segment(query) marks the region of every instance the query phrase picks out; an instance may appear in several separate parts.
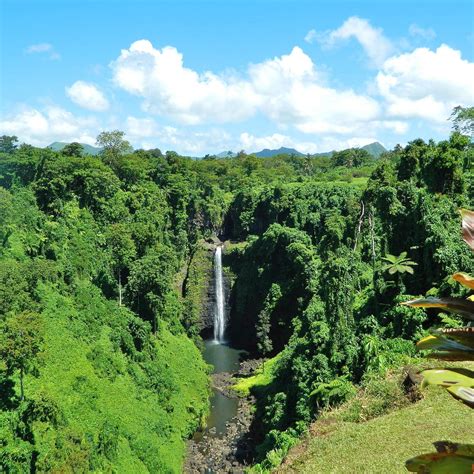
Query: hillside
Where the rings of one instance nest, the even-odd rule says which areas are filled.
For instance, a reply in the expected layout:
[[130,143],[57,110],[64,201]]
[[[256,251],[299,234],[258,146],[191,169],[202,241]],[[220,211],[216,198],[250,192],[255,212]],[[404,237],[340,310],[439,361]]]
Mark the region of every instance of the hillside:
[[351,414],[344,412],[344,407],[333,414],[327,413],[323,419],[312,424],[302,443],[291,450],[282,466],[273,472],[281,474],[327,473],[346,473],[349,465],[351,473],[406,473],[405,461],[420,454],[434,452],[433,443],[437,441],[450,440],[457,443],[474,443],[472,410],[467,406],[455,401],[444,388],[432,387],[424,391],[421,400],[364,422],[347,421]]
[[[306,156],[306,155],[293,148],[280,147],[279,149],[264,149],[258,152],[248,153],[261,158],[266,158],[273,157],[279,155],[285,155]],[[366,150],[373,157],[377,158],[383,153],[387,151],[384,146],[377,142],[373,142],[373,143],[360,147],[362,150]],[[317,157],[331,157],[334,153],[334,151],[328,151],[314,154],[310,156]],[[216,156],[223,157],[232,152],[223,152]]]
[[[388,408],[408,409],[410,401],[382,379],[384,375],[417,359],[415,341],[432,328],[457,323],[436,313],[399,305],[416,295],[466,296],[467,292],[449,278],[453,271],[467,272],[474,267],[474,255],[460,237],[459,206],[474,206],[469,188],[471,147],[469,137],[454,133],[443,142],[417,140],[378,161],[359,149],[336,153],[333,164],[317,158],[294,159],[285,155],[262,159],[243,154],[235,158],[196,160],[169,153],[143,151],[120,153],[121,147],[99,156],[68,156],[46,148],[21,147],[0,154],[0,383],[0,469],[9,472],[60,472],[72,467],[79,472],[181,472],[189,438],[208,420],[209,431],[195,434],[193,465],[209,469],[205,447],[211,445],[214,471],[224,472],[219,466],[273,468],[300,439],[314,419],[321,421],[331,407],[347,406],[343,419],[333,412],[342,431],[341,451],[349,435],[362,444],[362,423],[349,429],[346,424],[388,414]],[[229,363],[227,374],[238,369],[247,412],[236,402],[217,390],[227,391],[226,379],[213,373],[214,391],[209,392],[209,361],[215,366]],[[243,350],[249,357],[242,372],[237,364]],[[370,404],[353,394],[370,390]],[[228,430],[232,438],[219,437],[217,427]],[[245,451],[239,449],[238,437],[248,440]],[[424,157],[411,167],[414,156]],[[209,347],[219,355],[210,359]],[[222,327],[216,338],[213,328]]]
[[374,157],[378,158],[381,154],[387,151],[383,145],[382,145],[378,142],[373,142],[373,143],[366,145],[362,147],[361,148],[365,150]]
[[293,148],[280,147],[279,149],[264,149],[258,152],[249,153],[257,157],[264,158],[273,157],[279,155],[288,154],[286,155],[304,156],[304,154],[298,151]]
[[[81,146],[82,144],[84,150],[84,154],[94,156],[99,154],[101,150],[101,148],[95,147],[88,144],[81,143]],[[69,144],[70,143],[64,142],[54,142],[46,147],[56,151],[61,151],[65,146]]]

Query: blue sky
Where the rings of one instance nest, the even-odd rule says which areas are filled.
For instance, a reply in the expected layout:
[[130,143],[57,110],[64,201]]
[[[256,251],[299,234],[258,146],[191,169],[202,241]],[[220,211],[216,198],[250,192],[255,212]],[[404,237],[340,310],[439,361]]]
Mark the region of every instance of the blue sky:
[[157,147],[195,156],[231,149],[251,151],[288,145],[307,153],[358,146],[377,140],[389,148],[417,137],[443,139],[449,135],[449,113],[454,105],[474,106],[474,5],[472,1],[261,1],[232,0],[222,1],[41,1],[1,1],[1,33],[0,134],[15,134],[23,141],[44,147],[53,141],[80,141],[93,144],[99,131],[121,128],[135,147]]

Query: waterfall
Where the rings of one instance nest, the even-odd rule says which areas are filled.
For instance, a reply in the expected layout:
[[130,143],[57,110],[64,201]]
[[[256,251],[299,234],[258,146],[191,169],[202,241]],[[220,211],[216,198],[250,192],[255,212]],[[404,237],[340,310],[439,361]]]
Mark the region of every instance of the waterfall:
[[223,280],[222,269],[222,246],[217,246],[214,257],[214,270],[215,286],[216,298],[214,312],[214,341],[220,343],[224,343],[225,323],[225,309],[224,311],[225,300]]

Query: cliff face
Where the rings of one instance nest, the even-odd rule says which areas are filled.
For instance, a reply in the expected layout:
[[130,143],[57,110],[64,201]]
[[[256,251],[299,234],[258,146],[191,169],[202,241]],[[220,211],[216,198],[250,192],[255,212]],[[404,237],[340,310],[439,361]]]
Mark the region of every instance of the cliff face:
[[196,338],[200,335],[204,338],[212,337],[213,327],[213,311],[216,299],[215,290],[215,284],[213,264],[214,251],[218,241],[201,241],[197,247],[188,264],[185,276],[182,283],[182,294],[184,302],[184,323],[191,337]]
[[[208,241],[201,241],[191,258],[186,269],[181,286],[181,290],[185,306],[184,323],[188,330],[188,334],[192,337],[200,336],[205,339],[213,338],[214,318],[214,310],[216,303],[216,294],[214,260],[215,247],[223,243],[217,239]],[[226,273],[226,269],[224,266],[223,281],[225,296],[225,314],[228,326],[229,310],[229,303],[231,280],[230,275]]]

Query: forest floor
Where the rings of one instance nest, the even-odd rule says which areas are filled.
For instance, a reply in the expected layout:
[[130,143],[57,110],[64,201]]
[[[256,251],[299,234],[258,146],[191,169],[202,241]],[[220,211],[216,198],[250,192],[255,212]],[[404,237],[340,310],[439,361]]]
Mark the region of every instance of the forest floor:
[[[474,411],[456,400],[443,388],[430,386],[422,391],[420,400],[364,422],[345,421],[337,409],[334,415],[328,414],[312,424],[307,434],[300,444],[291,449],[282,465],[275,472],[280,474],[287,473],[399,473],[407,472],[404,465],[405,461],[420,454],[434,452],[433,442],[447,440],[458,443],[474,443]],[[474,370],[474,362],[468,367]]]

